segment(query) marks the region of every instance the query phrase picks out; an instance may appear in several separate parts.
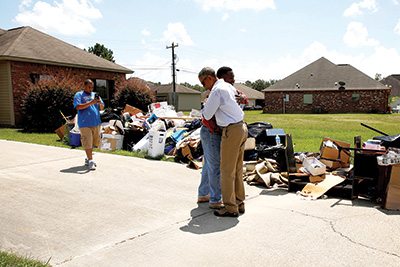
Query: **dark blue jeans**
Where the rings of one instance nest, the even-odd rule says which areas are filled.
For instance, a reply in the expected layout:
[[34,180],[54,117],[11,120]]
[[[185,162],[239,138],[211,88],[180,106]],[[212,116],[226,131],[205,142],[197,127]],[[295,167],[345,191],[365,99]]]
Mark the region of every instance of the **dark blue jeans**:
[[220,152],[221,136],[218,134],[210,132],[206,126],[202,126],[200,132],[200,137],[203,150],[204,154],[204,162],[201,175],[201,181],[198,190],[198,196],[203,196],[210,195],[210,203],[216,203],[222,200],[221,192],[220,175]]

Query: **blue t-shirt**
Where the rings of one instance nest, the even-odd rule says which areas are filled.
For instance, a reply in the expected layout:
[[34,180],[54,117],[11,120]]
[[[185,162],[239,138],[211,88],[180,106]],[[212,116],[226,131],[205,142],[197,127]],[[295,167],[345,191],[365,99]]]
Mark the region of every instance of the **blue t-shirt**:
[[[94,104],[85,109],[79,110],[78,111],[78,125],[80,128],[85,127],[93,127],[97,126],[101,124],[100,113],[100,108],[99,104]],[[84,104],[93,100],[95,95],[95,93],[94,92],[90,93],[86,93],[85,91],[80,91],[75,94],[74,99],[74,108],[81,104]],[[102,100],[100,101],[104,104]]]

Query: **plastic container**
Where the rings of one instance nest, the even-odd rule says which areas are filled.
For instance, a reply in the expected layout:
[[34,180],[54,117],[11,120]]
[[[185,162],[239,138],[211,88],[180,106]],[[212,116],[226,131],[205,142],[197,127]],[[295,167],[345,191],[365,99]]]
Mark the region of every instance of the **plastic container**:
[[81,132],[76,132],[70,131],[69,136],[69,145],[73,147],[77,147],[81,146],[80,133]]
[[118,135],[108,134],[104,134],[102,135],[101,144],[101,150],[111,150],[111,151],[115,150],[122,149],[123,142],[124,136],[122,135],[116,134]]
[[156,131],[150,130],[152,131],[149,131],[148,153],[149,157],[154,158],[158,158],[163,156],[164,154],[166,136],[166,132],[162,131]]
[[275,137],[276,145],[280,145],[281,143],[281,141],[279,135],[276,135]]
[[149,133],[147,133],[140,141],[133,146],[132,151],[148,151],[149,143]]

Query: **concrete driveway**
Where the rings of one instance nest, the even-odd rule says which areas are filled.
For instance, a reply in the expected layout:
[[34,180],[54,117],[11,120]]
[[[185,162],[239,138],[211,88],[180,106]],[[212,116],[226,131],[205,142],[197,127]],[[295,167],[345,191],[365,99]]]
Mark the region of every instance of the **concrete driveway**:
[[44,261],[50,260],[53,266],[306,266],[400,266],[400,212],[383,210],[366,200],[351,201],[331,198],[309,202],[283,189],[273,191],[247,185],[246,213],[238,218],[216,218],[206,204],[196,205],[196,193],[201,173],[180,164],[98,153],[94,154],[98,165],[97,170],[88,172],[83,165],[84,151],[0,140],[0,250],[11,251]]

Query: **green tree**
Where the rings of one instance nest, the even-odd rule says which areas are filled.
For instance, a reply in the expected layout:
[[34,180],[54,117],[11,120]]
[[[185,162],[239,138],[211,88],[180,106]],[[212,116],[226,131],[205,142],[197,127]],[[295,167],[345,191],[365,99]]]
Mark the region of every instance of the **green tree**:
[[245,85],[250,87],[256,90],[260,91],[276,83],[279,80],[271,79],[268,81],[260,79],[259,79],[254,82],[249,81],[249,80],[245,82]]
[[96,55],[109,61],[114,62],[115,62],[113,55],[113,51],[112,50],[107,48],[104,45],[97,43],[92,47],[88,47],[88,52]]
[[197,84],[193,85],[190,84],[186,82],[182,83],[179,84],[182,85],[188,88],[189,88],[202,92],[206,90],[201,86]]
[[379,81],[382,80],[382,74],[376,73],[375,76],[375,80]]
[[253,85],[251,81],[247,80],[245,83],[245,85],[252,88]]

